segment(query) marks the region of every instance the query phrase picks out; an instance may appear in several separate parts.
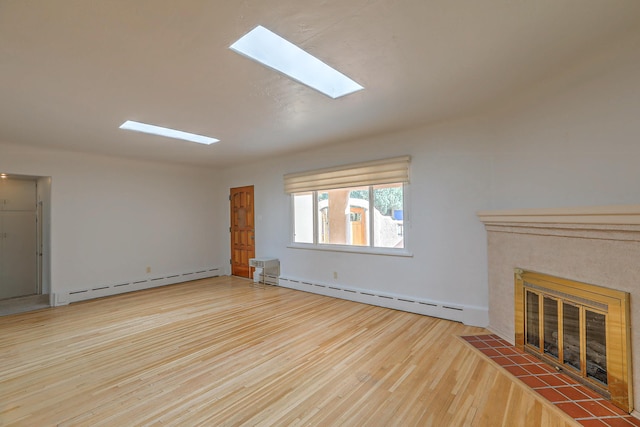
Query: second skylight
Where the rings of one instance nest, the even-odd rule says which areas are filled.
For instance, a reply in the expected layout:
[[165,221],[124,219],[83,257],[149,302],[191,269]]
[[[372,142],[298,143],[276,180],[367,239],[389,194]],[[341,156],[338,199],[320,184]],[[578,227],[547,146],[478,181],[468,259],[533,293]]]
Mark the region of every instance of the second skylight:
[[122,129],[145,133],[182,140],[208,145],[218,142],[220,141],[215,138],[168,128],[129,120],[127,120],[119,127]]
[[230,46],[231,49],[280,72],[334,99],[364,89],[361,85],[351,79],[300,48],[292,43],[261,26],[258,26]]

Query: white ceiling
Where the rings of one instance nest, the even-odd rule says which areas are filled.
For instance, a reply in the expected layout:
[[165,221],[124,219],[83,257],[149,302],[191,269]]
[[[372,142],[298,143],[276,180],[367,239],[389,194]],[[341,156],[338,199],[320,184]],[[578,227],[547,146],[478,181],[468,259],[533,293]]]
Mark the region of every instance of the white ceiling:
[[[0,141],[206,166],[224,166],[469,114],[553,74],[640,24],[640,0],[226,0],[0,0]],[[293,42],[364,85],[366,89],[335,101],[231,51],[228,46],[259,23]],[[119,130],[118,125],[129,119],[217,137],[221,142],[207,146]]]

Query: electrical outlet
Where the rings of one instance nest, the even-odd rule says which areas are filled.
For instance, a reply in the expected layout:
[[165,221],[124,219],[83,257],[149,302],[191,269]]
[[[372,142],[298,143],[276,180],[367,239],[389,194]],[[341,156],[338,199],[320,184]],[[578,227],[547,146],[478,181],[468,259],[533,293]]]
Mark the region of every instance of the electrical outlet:
[[148,266],[146,268],[146,273],[151,273],[151,268],[152,267]]
[[338,274],[335,270],[333,273],[333,279],[338,279]]

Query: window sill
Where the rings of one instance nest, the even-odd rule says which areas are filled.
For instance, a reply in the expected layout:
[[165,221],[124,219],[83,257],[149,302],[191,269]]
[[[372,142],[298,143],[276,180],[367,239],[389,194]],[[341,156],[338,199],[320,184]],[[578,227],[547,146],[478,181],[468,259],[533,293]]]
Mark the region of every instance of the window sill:
[[287,248],[292,249],[312,250],[317,251],[338,252],[353,253],[357,254],[374,255],[394,256],[401,257],[413,257],[413,254],[405,249],[390,249],[380,248],[358,247],[335,245],[317,245],[293,243],[288,245]]

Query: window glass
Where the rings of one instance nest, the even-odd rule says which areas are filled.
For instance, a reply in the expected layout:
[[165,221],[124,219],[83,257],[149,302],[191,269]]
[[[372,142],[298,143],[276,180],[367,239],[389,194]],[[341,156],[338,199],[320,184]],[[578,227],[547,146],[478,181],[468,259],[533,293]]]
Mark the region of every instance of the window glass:
[[594,379],[604,384],[608,384],[607,367],[606,340],[606,315],[588,310],[585,310],[586,348],[586,369],[587,377]]
[[563,362],[579,371],[581,370],[580,355],[580,308],[567,302],[563,302]]
[[403,197],[403,186],[400,184],[375,186],[373,189],[374,209],[373,219],[374,229],[374,246],[386,248],[404,248],[404,235],[403,208],[404,204]]
[[404,249],[404,208],[403,183],[386,185],[355,187],[341,189],[321,190],[310,192],[293,194],[294,222],[295,220],[293,242],[326,245]]
[[313,243],[313,193],[301,193],[293,195],[294,205],[294,236],[293,241],[299,243]]
[[539,320],[539,297],[536,293],[529,291],[526,292],[527,297],[526,302],[526,340],[527,344],[531,345],[539,349],[540,343]]
[[360,188],[353,188],[318,191],[318,243],[325,244],[364,246],[369,246],[368,230],[369,190],[367,186]]
[[544,352],[558,359],[559,350],[558,345],[558,301],[554,299],[545,296],[543,299],[543,310],[544,316],[543,320],[544,330]]

